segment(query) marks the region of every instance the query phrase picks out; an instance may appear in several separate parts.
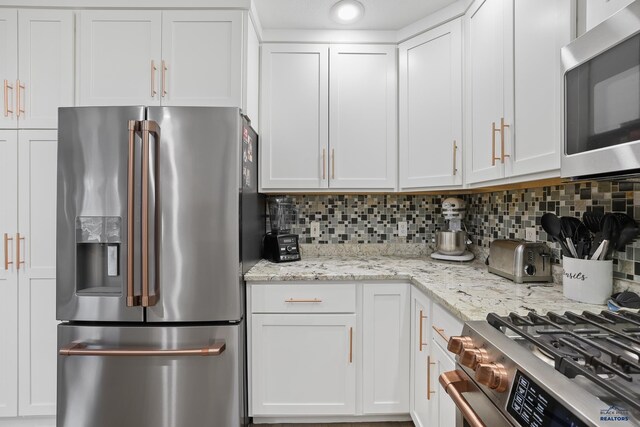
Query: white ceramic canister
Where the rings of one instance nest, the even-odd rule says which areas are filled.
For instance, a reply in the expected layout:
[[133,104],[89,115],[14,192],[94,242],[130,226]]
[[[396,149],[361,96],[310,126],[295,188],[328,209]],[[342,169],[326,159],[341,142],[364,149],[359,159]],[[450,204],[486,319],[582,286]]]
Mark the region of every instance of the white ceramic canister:
[[596,304],[605,304],[611,295],[613,288],[613,260],[589,260],[567,257],[563,257],[563,293],[565,297],[580,302]]

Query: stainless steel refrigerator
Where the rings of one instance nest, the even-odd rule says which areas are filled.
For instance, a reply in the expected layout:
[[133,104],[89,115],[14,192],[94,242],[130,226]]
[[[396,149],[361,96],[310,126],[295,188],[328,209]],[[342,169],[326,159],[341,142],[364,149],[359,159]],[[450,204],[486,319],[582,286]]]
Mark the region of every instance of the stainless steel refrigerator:
[[129,107],[59,108],[59,125],[57,219],[57,319],[64,321],[59,326],[57,427],[139,427],[238,426],[246,424],[244,289],[243,274],[260,259],[260,245],[264,229],[264,201],[257,191],[257,136],[238,108],[178,107]]

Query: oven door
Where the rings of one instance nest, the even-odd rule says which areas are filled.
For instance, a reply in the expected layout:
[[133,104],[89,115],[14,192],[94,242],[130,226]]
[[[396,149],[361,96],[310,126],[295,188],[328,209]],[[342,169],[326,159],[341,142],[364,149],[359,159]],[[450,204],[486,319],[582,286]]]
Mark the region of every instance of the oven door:
[[484,393],[480,390],[472,379],[461,369],[457,369],[453,371],[444,372],[439,379],[440,384],[452,400],[456,406],[456,427],[513,427],[513,424],[506,419],[501,412]]

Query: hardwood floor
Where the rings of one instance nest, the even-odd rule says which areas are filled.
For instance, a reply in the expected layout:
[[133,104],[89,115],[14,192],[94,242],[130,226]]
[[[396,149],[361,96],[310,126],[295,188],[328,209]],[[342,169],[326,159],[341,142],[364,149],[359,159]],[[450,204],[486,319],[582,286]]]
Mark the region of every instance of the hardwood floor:
[[251,427],[414,427],[414,423],[410,422],[392,422],[370,423],[337,423],[309,424],[251,424]]

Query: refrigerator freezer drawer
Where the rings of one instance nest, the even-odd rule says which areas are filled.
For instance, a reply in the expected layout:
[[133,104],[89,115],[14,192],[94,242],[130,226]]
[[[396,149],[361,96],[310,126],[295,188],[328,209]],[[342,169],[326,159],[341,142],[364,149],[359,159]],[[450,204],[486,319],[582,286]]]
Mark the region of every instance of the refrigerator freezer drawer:
[[62,324],[58,326],[58,404],[57,427],[158,427],[191,426],[231,427],[245,425],[244,376],[242,364],[244,323],[220,326],[81,326]]

